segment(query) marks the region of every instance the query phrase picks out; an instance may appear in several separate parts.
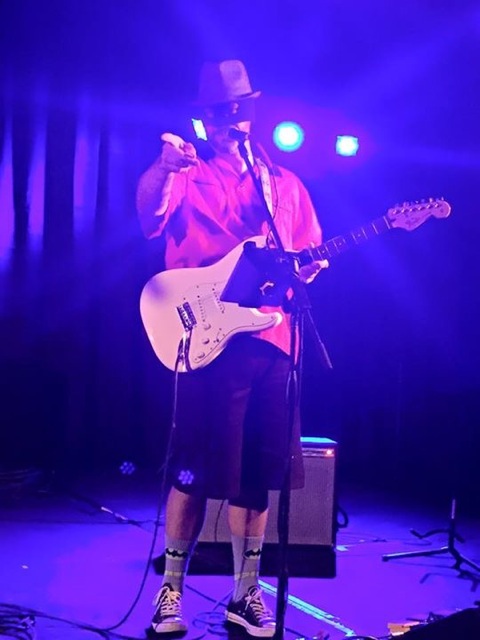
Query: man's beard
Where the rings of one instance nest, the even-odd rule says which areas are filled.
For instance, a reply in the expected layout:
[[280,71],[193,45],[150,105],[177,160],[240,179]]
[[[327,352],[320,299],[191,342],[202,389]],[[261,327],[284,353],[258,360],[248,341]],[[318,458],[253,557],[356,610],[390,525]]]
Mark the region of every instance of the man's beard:
[[238,155],[238,142],[232,139],[228,135],[228,130],[224,133],[216,133],[209,138],[209,143],[216,153],[232,155]]

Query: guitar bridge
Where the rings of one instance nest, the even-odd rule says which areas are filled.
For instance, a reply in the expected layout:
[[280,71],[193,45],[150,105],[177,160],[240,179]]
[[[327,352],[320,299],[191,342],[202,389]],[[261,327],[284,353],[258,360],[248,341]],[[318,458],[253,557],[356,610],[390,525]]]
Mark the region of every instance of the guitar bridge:
[[190,304],[187,302],[183,304],[176,307],[178,313],[183,326],[186,331],[191,331],[197,323],[195,316]]

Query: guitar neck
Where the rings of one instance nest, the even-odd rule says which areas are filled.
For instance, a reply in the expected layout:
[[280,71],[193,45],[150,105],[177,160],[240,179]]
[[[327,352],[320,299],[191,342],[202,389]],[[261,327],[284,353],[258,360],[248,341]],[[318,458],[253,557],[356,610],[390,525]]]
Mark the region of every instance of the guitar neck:
[[317,260],[330,259],[346,251],[351,248],[359,245],[385,232],[391,228],[391,224],[386,216],[374,220],[368,224],[352,231],[345,235],[339,235],[329,240],[317,247],[307,250],[313,260]]

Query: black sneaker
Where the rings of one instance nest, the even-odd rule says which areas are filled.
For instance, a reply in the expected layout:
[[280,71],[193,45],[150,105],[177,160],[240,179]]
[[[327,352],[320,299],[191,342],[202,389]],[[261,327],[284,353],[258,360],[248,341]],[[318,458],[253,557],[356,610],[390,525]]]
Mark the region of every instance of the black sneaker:
[[261,587],[255,586],[250,587],[245,595],[238,601],[232,601],[227,605],[225,613],[227,621],[243,626],[250,635],[257,637],[271,637],[275,634],[276,624],[272,613],[266,606],[263,600]]
[[181,605],[182,595],[179,591],[175,591],[170,583],[165,583],[155,597],[153,604],[157,606],[151,623],[151,629],[156,633],[178,633],[187,631],[187,624],[182,616],[182,609]]

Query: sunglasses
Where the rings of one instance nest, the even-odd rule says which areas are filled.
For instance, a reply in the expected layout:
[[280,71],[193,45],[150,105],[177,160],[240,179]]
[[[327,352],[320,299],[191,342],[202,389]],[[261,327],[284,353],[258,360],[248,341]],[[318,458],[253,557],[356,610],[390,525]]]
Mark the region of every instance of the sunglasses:
[[245,99],[243,100],[213,105],[204,108],[202,118],[206,123],[218,126],[224,126],[247,121],[253,121],[255,116],[254,99]]

